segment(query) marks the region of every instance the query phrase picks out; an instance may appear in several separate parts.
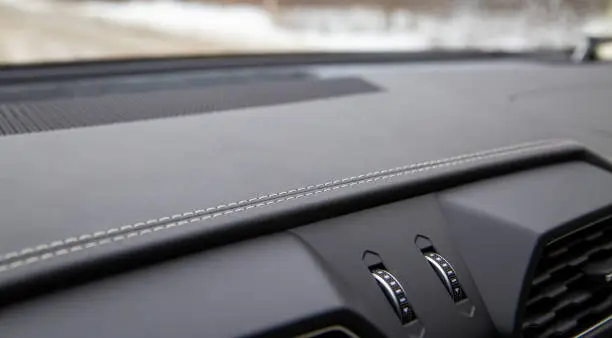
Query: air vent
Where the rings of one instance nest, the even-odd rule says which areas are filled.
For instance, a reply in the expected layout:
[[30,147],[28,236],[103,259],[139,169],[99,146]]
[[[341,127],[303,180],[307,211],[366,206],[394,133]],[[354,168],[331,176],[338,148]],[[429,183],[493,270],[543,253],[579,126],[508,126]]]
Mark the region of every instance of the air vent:
[[524,338],[539,337],[537,338],[578,336],[606,323],[612,316],[612,218],[608,217],[593,224],[568,234],[549,243],[544,249],[536,270],[527,302],[522,330]]

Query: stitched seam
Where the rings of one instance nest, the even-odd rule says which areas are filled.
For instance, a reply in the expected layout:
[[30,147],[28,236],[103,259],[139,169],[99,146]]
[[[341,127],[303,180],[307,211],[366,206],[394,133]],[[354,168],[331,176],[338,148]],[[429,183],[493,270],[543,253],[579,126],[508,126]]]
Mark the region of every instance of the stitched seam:
[[[90,240],[112,235],[116,233],[139,229],[148,226],[154,229],[156,224],[176,221],[182,225],[184,219],[192,218],[197,215],[201,215],[210,213],[217,218],[219,213],[214,213],[223,209],[239,206],[245,206],[246,211],[254,207],[246,204],[253,204],[257,207],[259,200],[264,202],[268,199],[288,194],[298,194],[314,188],[318,188],[340,183],[349,182],[356,179],[360,179],[364,180],[373,175],[377,175],[420,167],[441,164],[452,161],[454,162],[468,158],[482,158],[497,153],[502,153],[506,154],[508,150],[512,149],[527,148],[530,150],[543,144],[550,144],[552,141],[540,141],[531,143],[504,147],[437,160],[424,162],[393,168],[326,182],[321,184],[311,185],[277,193],[266,195],[230,203],[183,213],[157,219],[151,219],[145,222],[140,222],[119,227],[82,235],[78,237],[71,237],[61,240],[5,254],[4,257],[0,256],[0,263],[4,263],[8,260],[15,260],[24,256],[28,256],[40,251],[50,250],[77,242]],[[2,271],[2,265],[0,265],[0,271]]]
[[[124,240],[131,238],[180,226],[258,208],[264,207],[286,201],[303,198],[348,187],[384,180],[399,176],[414,174],[439,168],[452,166],[475,161],[531,151],[537,149],[552,146],[551,140],[527,144],[500,148],[438,160],[419,163],[365,174],[268,195],[218,206],[151,220],[97,232],[37,246],[6,254],[0,260],[0,273],[11,269],[90,248]],[[556,142],[560,146],[568,142]],[[46,251],[38,255],[33,255],[41,251]]]

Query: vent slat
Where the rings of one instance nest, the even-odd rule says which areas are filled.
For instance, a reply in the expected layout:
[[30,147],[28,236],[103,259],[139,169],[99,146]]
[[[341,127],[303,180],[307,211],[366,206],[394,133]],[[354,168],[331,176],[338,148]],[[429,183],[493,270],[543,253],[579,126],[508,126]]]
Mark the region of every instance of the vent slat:
[[532,286],[535,287],[539,287],[551,279],[551,275],[549,274],[541,274],[543,275],[536,276],[532,282]]
[[[548,321],[549,329],[545,332],[553,336],[561,333],[557,332],[558,328],[563,326],[566,323],[575,323],[580,324],[581,322],[585,322],[589,320],[589,317],[596,318],[600,316],[605,313],[609,313],[612,305],[612,301],[606,302],[593,306],[585,307],[581,310],[574,310],[566,312],[565,315],[560,315],[555,317],[553,322]],[[604,317],[608,316],[606,314]]]
[[536,269],[526,305],[525,318],[522,324],[522,333],[525,338],[546,338],[574,336],[585,331],[612,314],[612,284],[601,283],[601,276],[594,278],[592,267],[599,262],[604,262],[612,258],[612,218],[602,220],[559,239],[544,248]]
[[557,303],[553,309],[554,312],[558,312],[562,310],[567,307],[572,306],[581,305],[592,297],[591,293],[585,291],[581,291],[568,296]]
[[536,329],[538,329],[552,322],[556,315],[552,312],[548,312],[546,313],[540,314],[529,319],[523,324],[523,328]]
[[612,296],[610,296],[601,303],[595,307],[594,308],[593,312],[599,314],[610,312],[611,309],[612,311]]
[[571,331],[575,329],[578,324],[576,321],[567,321],[559,325],[553,327],[544,332],[540,337],[546,338],[551,337],[567,337],[567,335],[571,333]]
[[557,276],[553,277],[552,275],[548,275],[546,282],[542,282],[538,284],[532,283],[532,295],[533,297],[529,299],[528,303],[532,303],[537,302],[537,300],[545,297],[549,294],[548,290],[552,288],[557,288],[557,286],[566,286],[580,280],[585,275],[581,272],[577,272],[573,274],[561,277]]

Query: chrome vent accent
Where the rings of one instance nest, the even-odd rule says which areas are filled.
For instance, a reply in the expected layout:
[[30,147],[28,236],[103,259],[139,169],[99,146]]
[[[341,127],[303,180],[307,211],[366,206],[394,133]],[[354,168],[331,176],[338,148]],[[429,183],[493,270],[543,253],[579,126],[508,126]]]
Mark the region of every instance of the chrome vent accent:
[[609,319],[612,312],[612,218],[608,218],[599,221],[563,236],[551,242],[545,247],[535,272],[527,302],[522,330],[524,338],[537,338],[578,336]]

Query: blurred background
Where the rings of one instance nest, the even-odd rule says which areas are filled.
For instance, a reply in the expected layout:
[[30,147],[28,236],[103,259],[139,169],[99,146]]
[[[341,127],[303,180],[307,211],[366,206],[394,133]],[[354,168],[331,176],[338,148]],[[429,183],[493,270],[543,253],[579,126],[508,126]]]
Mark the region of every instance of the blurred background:
[[472,49],[520,51],[542,48],[567,48],[578,44],[585,35],[612,35],[612,0],[324,0],[27,0],[0,0],[0,64],[16,64],[84,60],[213,54],[231,54],[312,51],[412,51],[434,49]]

